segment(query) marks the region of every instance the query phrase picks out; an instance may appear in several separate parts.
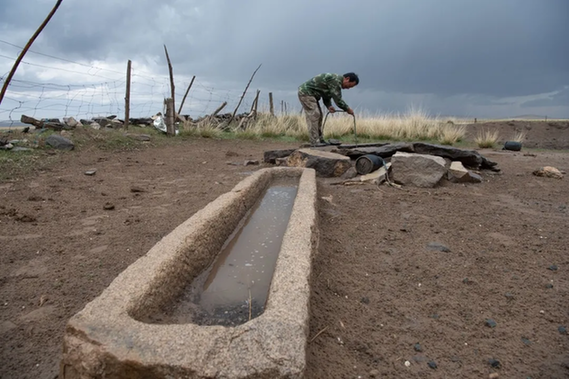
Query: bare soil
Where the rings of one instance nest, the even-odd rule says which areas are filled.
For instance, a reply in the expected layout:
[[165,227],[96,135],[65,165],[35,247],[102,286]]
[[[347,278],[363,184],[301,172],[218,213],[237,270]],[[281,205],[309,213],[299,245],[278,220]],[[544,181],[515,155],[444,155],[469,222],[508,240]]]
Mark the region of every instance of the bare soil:
[[[353,186],[332,185],[333,179],[318,178],[319,219],[322,236],[313,268],[307,378],[486,378],[494,372],[502,378],[569,378],[569,337],[562,327],[569,328],[569,257],[567,253],[569,222],[569,178],[559,180],[531,175],[534,170],[547,165],[569,172],[569,150],[569,133],[569,129],[538,122],[493,125],[508,133],[526,127],[527,135],[523,151],[479,150],[482,155],[498,163],[501,172],[482,171],[483,183],[473,184],[444,183],[435,189],[365,185]],[[166,144],[129,151],[111,152],[87,147],[50,156],[51,163],[39,172],[0,184],[0,378],[57,378],[65,322],[99,294],[122,271],[178,225],[261,166],[243,166],[245,159],[262,160],[264,151],[299,147],[298,143],[195,139],[183,141],[174,140]],[[485,126],[477,123],[468,132]],[[94,176],[84,173],[96,168]]]

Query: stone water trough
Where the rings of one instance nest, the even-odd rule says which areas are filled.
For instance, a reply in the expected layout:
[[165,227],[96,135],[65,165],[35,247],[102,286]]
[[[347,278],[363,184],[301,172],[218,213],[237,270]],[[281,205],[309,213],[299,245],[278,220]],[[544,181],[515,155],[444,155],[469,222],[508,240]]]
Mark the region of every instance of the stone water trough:
[[[308,168],[275,167],[258,170],[177,227],[117,277],[103,292],[69,320],[65,331],[59,378],[64,379],[105,378],[302,378],[305,370],[309,315],[309,285],[312,257],[318,247],[315,170]],[[251,308],[248,319],[237,325],[203,324],[191,322],[149,322],[153,315],[159,313],[182,297],[189,284],[213,266],[220,252],[240,227],[272,183],[281,180],[292,180],[297,188],[289,219],[275,263],[262,312],[251,318]]]

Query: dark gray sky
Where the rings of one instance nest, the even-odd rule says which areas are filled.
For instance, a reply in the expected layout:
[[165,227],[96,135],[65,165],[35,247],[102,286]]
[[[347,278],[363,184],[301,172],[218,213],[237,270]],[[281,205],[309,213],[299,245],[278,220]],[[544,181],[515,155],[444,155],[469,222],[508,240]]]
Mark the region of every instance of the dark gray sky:
[[[157,2],[149,0],[102,0],[94,1],[64,0],[58,12],[33,46],[31,50],[75,61],[123,72],[126,60],[131,59],[134,67],[143,67],[147,75],[167,75],[163,46],[167,44],[181,92],[193,74],[209,91],[193,93],[199,98],[214,93],[214,100],[239,96],[254,69],[262,64],[250,89],[274,93],[294,107],[299,106],[294,91],[305,80],[321,72],[356,72],[360,77],[360,85],[344,93],[345,100],[354,108],[371,112],[403,112],[410,106],[420,106],[430,113],[475,117],[510,117],[522,114],[535,114],[569,118],[569,0],[355,0],[351,2],[332,0],[289,0],[285,2],[262,0],[212,0],[208,1],[168,0]],[[23,46],[54,4],[56,0],[0,0],[0,40]],[[49,76],[48,69],[32,66],[18,72],[17,78],[37,82],[44,80],[66,84],[79,83],[81,79],[65,71]],[[65,63],[35,54],[27,60],[51,67]],[[0,42],[0,55],[15,57],[20,50]],[[0,58],[0,76],[9,71],[11,62],[7,58]],[[105,76],[120,80],[119,73],[105,72]]]

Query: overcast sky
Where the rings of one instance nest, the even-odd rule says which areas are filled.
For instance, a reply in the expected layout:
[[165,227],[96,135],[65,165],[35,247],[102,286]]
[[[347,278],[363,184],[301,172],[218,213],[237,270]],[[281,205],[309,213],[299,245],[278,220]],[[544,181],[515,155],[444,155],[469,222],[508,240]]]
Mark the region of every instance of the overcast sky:
[[[169,91],[168,73],[163,44],[167,45],[176,78],[177,108],[193,75],[196,80],[182,113],[194,115],[211,112],[225,100],[234,108],[254,69],[261,64],[242,109],[248,107],[257,89],[261,90],[261,104],[267,104],[269,91],[273,92],[278,111],[282,100],[292,109],[299,109],[296,89],[304,81],[321,72],[357,72],[361,85],[344,92],[344,100],[358,112],[379,113],[405,112],[409,107],[420,107],[432,114],[485,118],[504,118],[527,114],[569,118],[569,0],[355,0],[351,2],[332,0],[238,0],[164,0],[159,2],[148,0],[63,0],[62,5],[24,59],[0,108],[0,121],[27,112],[38,117],[56,117],[87,113],[124,112],[124,97],[126,61],[133,60],[133,116],[148,116],[162,110],[162,101]],[[0,0],[0,77],[5,78],[19,52],[55,4],[56,0]]]

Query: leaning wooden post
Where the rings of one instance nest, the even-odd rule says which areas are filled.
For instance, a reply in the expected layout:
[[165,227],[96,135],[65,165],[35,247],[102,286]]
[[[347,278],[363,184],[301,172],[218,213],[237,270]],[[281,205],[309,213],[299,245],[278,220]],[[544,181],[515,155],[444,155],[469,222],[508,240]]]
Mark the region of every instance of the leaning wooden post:
[[249,86],[253,79],[257,71],[260,69],[261,65],[261,63],[253,73],[241,97],[239,101],[237,106],[234,111],[227,123],[227,125],[231,125],[230,124],[234,118],[237,111],[240,106]]
[[167,49],[166,45],[164,45],[165,52],[167,60],[169,72],[170,80],[171,92],[171,96],[173,107],[175,104],[175,90],[173,74],[173,70],[172,66]]
[[165,100],[166,106],[166,120],[167,135],[175,135],[175,125],[174,127],[175,115],[174,102],[172,98],[168,98]]
[[125,103],[125,116],[124,125],[125,129],[128,129],[129,125],[130,109],[130,97],[131,75],[131,60],[128,60],[127,67],[127,80],[126,84]]
[[19,64],[37,37],[45,27],[55,13],[62,2],[62,0],[58,0],[54,7],[40,26],[33,35],[25,46],[20,54],[16,60],[11,70],[6,79],[0,92],[0,104],[1,104],[10,82],[16,71]]
[[271,116],[275,116],[274,112],[273,95],[271,91],[269,94],[270,111]]
[[194,75],[187,89],[180,106],[178,112],[179,115],[181,115],[181,112],[187,96],[192,86],[195,79],[195,75]]
[[253,116],[255,120],[257,117],[258,102],[260,93],[260,90],[257,90],[256,96],[253,105],[253,109],[254,114]]
[[215,117],[227,104],[226,100],[225,102],[224,102],[210,115],[213,117]]

